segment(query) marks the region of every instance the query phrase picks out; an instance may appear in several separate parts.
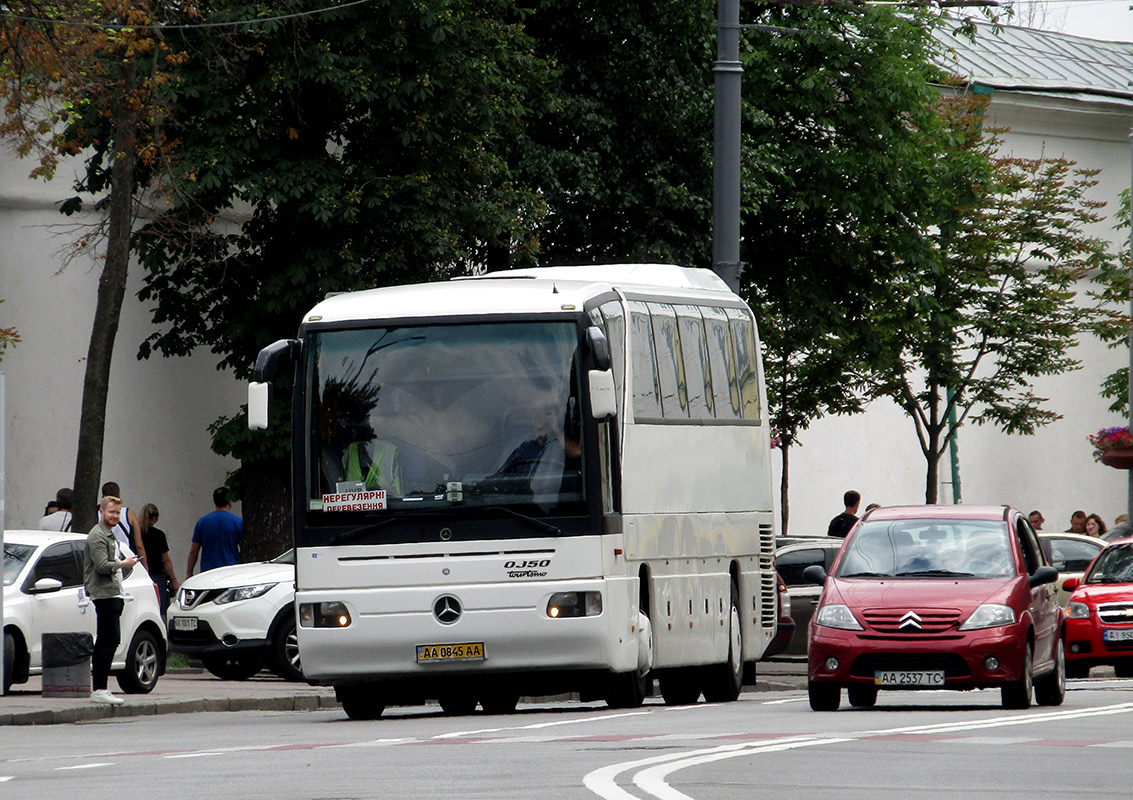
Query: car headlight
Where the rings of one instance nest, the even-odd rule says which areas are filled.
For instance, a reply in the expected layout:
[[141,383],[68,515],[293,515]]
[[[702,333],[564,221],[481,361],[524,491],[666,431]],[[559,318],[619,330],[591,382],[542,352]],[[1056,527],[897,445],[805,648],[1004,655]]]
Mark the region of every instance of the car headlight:
[[849,608],[842,604],[831,604],[822,606],[815,618],[816,624],[827,627],[849,630],[863,630],[862,625],[858,622]]
[[1068,609],[1068,618],[1075,619],[1088,619],[1090,616],[1090,612],[1089,608],[1085,603],[1079,602],[1070,602]]
[[981,604],[960,627],[960,630],[974,630],[1011,625],[1016,621],[1014,612],[1009,606],[1000,604]]
[[250,599],[261,596],[279,584],[277,583],[268,583],[248,586],[231,588],[224,591],[213,601],[217,604],[225,604]]

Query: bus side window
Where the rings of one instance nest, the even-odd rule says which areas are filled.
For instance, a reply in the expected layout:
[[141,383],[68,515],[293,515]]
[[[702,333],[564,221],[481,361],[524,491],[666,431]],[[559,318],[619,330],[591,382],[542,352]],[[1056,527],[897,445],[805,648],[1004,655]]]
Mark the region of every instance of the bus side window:
[[635,419],[659,419],[662,415],[661,410],[660,391],[657,380],[653,346],[652,326],[648,307],[644,303],[637,301],[629,301],[630,321],[633,409]]
[[758,362],[753,323],[748,315],[737,309],[726,309],[734,342],[736,358],[736,369],[742,406],[742,418],[752,420],[759,420],[761,412],[759,405],[758,378],[757,366]]
[[675,313],[671,305],[650,302],[649,307],[652,318],[655,351],[661,394],[662,416],[667,419],[688,419],[687,389],[684,383],[684,366]]
[[624,378],[625,374],[625,320],[621,305],[617,302],[611,302],[602,305],[600,309],[605,332],[610,345],[615,385],[615,391],[619,413],[623,407]]
[[713,406],[716,418],[721,420],[740,419],[739,395],[729,332],[728,321],[723,309],[708,307],[701,308],[707,335],[707,346],[711,375],[710,380],[713,391]]
[[689,416],[694,419],[712,419],[714,415],[712,410],[713,400],[710,366],[703,322],[700,311],[696,306],[675,306],[677,315],[686,382]]

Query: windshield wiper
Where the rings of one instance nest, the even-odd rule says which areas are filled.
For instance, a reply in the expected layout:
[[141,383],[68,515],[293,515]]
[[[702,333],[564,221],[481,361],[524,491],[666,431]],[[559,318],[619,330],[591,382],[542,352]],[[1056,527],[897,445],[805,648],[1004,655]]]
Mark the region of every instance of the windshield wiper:
[[839,575],[840,578],[890,578],[895,577],[889,573],[865,572],[856,572],[843,575]]
[[897,577],[920,576],[945,577],[975,577],[974,573],[966,572],[960,572],[944,569],[928,569],[924,570],[906,571],[897,573]]
[[557,535],[561,535],[562,531],[559,527],[534,517],[527,515],[504,506],[473,506],[466,509],[470,511],[474,510],[479,511],[500,511],[526,522],[540,529]]

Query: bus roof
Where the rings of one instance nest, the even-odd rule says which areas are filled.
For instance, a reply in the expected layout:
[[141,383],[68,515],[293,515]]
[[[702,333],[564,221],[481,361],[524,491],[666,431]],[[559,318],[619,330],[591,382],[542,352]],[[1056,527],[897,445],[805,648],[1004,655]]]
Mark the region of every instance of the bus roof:
[[712,270],[664,264],[613,264],[609,265],[567,266],[505,271],[441,282],[394,286],[330,296],[315,306],[305,318],[304,322],[335,322],[357,320],[521,313],[554,313],[582,309],[588,300],[617,288],[632,294],[721,301],[738,299]]

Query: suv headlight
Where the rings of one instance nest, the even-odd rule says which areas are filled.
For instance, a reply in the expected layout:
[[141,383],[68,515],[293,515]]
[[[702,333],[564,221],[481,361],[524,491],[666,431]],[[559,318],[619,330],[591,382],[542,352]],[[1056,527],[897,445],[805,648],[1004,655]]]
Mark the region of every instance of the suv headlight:
[[1008,606],[1000,604],[981,604],[959,628],[961,630],[974,630],[1011,625],[1016,621],[1014,611]]
[[1084,603],[1075,601],[1069,603],[1067,618],[1078,619],[1088,619],[1090,616],[1090,611],[1088,606]]
[[222,592],[214,601],[217,605],[230,603],[262,596],[273,588],[279,583],[267,583],[248,586],[231,588]]
[[849,608],[843,604],[831,604],[822,606],[815,618],[816,624],[827,627],[849,630],[863,630],[862,625],[858,622]]

